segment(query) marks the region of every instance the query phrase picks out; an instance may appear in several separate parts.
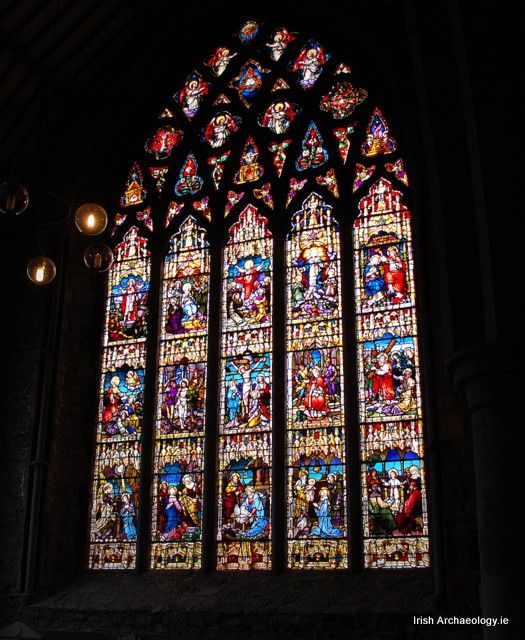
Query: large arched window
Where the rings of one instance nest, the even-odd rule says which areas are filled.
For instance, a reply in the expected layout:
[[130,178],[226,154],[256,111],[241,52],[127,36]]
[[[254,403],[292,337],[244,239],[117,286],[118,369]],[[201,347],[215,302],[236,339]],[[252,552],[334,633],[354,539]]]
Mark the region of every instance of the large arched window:
[[351,67],[320,44],[281,27],[273,30],[248,21],[235,36],[189,72],[160,114],[129,173],[112,232],[116,259],[109,273],[90,523],[89,568],[124,569],[147,565],[153,569],[194,569],[206,564],[224,570],[284,568],[297,569],[346,569],[352,562],[369,567],[425,567],[430,563],[423,452],[423,418],[410,212],[403,202],[409,182],[398,143],[371,90],[354,85]]

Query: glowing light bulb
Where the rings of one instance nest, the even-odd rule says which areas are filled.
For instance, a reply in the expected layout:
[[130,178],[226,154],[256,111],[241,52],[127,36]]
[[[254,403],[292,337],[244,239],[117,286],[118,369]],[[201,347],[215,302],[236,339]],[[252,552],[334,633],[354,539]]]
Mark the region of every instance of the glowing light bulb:
[[106,228],[108,220],[107,214],[103,207],[94,203],[87,203],[78,208],[75,215],[75,223],[79,231],[85,235],[93,236],[101,234]]
[[35,285],[44,285],[48,284],[54,280],[56,273],[56,267],[54,263],[50,258],[43,256],[38,256],[29,261],[27,268],[27,276]]

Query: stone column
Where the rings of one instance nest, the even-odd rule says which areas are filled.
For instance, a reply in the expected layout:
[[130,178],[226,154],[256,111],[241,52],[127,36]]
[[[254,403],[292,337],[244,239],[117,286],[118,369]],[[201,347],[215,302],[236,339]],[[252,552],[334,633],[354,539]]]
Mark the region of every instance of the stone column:
[[522,517],[525,512],[525,470],[523,466],[523,402],[525,398],[522,373],[518,370],[518,359],[516,353],[494,344],[459,351],[447,360],[447,365],[457,388],[465,393],[470,412],[474,447],[480,566],[481,572],[480,599],[483,616],[495,618],[509,617],[509,626],[485,627],[484,638],[492,640],[514,640],[518,637],[518,629],[522,627],[525,614],[522,585],[524,580],[523,550],[525,543]]

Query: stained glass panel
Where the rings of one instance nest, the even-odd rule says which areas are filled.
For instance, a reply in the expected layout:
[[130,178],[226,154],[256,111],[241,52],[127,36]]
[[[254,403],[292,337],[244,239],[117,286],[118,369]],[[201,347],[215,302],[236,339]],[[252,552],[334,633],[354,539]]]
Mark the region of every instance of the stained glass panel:
[[264,172],[262,165],[258,162],[259,154],[258,148],[253,138],[249,137],[244,146],[241,156],[239,169],[234,177],[235,184],[243,184],[247,182],[254,182],[258,180],[263,176]]
[[273,199],[271,192],[271,183],[266,183],[259,189],[254,189],[253,192],[254,197],[263,201],[268,208],[272,209],[274,208]]
[[246,43],[256,38],[260,30],[260,26],[257,22],[253,21],[247,21],[242,27],[239,32],[239,37],[242,43]]
[[148,191],[143,186],[143,179],[142,172],[139,165],[135,162],[132,166],[127,178],[125,190],[120,200],[121,207],[125,207],[137,205],[143,202]]
[[317,176],[315,181],[320,185],[324,186],[332,193],[334,197],[339,198],[339,192],[336,174],[334,169],[330,168],[326,174]]
[[167,107],[163,109],[163,110],[159,116],[159,118],[163,119],[166,118],[174,118],[174,113]]
[[123,241],[115,247],[115,260],[109,272],[102,366],[99,391],[99,402],[90,521],[89,569],[128,569],[135,567],[141,442],[143,419],[147,323],[148,313],[147,301],[150,276],[150,255],[147,249],[147,241],[140,236],[137,227],[132,227],[125,235]]
[[351,134],[355,132],[355,125],[358,123],[352,123],[352,125],[341,127],[337,127],[333,129],[333,134],[336,139],[338,143],[338,152],[340,157],[343,164],[345,164],[347,159],[351,144],[350,139]]
[[115,234],[119,226],[120,226],[125,222],[127,218],[127,214],[122,214],[117,212],[114,217],[114,224],[111,233],[112,238]]
[[273,92],[289,89],[290,88],[288,84],[282,78],[278,78],[275,82],[271,90]]
[[274,61],[278,61],[281,57],[290,43],[295,39],[295,35],[291,33],[285,28],[278,28],[272,33],[271,40],[265,45],[268,47],[270,56]]
[[367,90],[356,88],[348,81],[338,82],[332,87],[328,93],[321,98],[320,105],[320,109],[331,114],[334,119],[342,119],[352,114],[356,107],[364,101],[368,94]]
[[152,177],[155,181],[155,186],[158,192],[161,193],[163,189],[164,183],[165,185],[166,174],[169,170],[169,166],[161,166],[157,167],[150,167],[150,173]]
[[280,178],[286,159],[286,148],[291,144],[292,140],[284,140],[280,142],[274,142],[270,144],[269,149],[273,155],[273,164],[277,174]]
[[245,192],[236,193],[236,192],[230,190],[227,194],[225,209],[224,214],[225,218],[235,206],[241,201],[245,194]]
[[424,459],[421,386],[419,360],[410,213],[403,203],[402,193],[394,190],[390,182],[381,178],[359,203],[360,213],[354,225],[354,257],[358,351],[359,412],[361,440],[363,531],[365,542],[365,566],[377,568],[422,567],[429,565],[428,524]]
[[270,72],[264,68],[255,60],[249,59],[242,67],[238,76],[231,81],[229,86],[237,90],[240,100],[246,107],[250,107],[253,100],[259,91],[263,84],[264,75]]
[[238,569],[269,569],[271,565],[271,526],[270,522],[272,451],[272,335],[271,322],[272,300],[272,240],[265,217],[260,216],[256,207],[248,205],[230,229],[230,237],[224,252],[222,299],[222,363],[218,453],[219,461],[218,495],[217,568],[221,570]]
[[153,231],[153,221],[151,217],[151,207],[147,207],[141,211],[136,211],[136,219],[140,222],[142,222],[147,229],[151,232]]
[[355,170],[355,174],[353,184],[353,192],[357,191],[362,185],[366,181],[372,176],[376,169],[376,165],[371,165],[369,168],[359,163],[356,163]]
[[285,101],[276,101],[271,104],[260,117],[258,121],[259,121],[260,126],[268,128],[278,135],[285,133],[288,129],[295,118],[301,111],[298,105]]
[[408,176],[404,168],[403,162],[402,158],[398,158],[394,163],[385,163],[385,167],[388,172],[394,173],[395,177],[407,187],[409,183]]
[[170,157],[175,147],[179,145],[183,137],[183,132],[172,127],[168,126],[164,126],[157,129],[153,136],[146,141],[145,146],[145,150],[152,155],[158,160],[165,159]]
[[214,100],[213,105],[225,104],[229,104],[231,102],[229,98],[223,93],[222,93]]
[[395,140],[389,133],[389,126],[379,108],[376,108],[372,114],[366,133],[366,139],[361,146],[361,151],[364,156],[371,157],[381,154],[389,154],[396,150],[397,144]]
[[299,83],[303,89],[311,89],[314,85],[319,77],[327,60],[330,58],[330,54],[326,54],[324,48],[317,42],[313,40],[309,40],[307,44],[302,48],[297,58],[291,65],[291,70],[297,73],[299,77]]
[[323,139],[317,126],[311,122],[303,139],[301,155],[296,159],[296,167],[298,171],[317,168],[326,163],[328,159],[328,153],[323,144]]
[[168,227],[173,219],[181,212],[185,204],[173,202],[170,202],[166,216],[165,226]]
[[290,179],[288,195],[287,196],[286,207],[288,207],[291,202],[295,197],[300,190],[304,188],[309,179],[298,180],[293,177]]
[[207,159],[207,163],[212,167],[211,174],[213,182],[215,189],[219,189],[219,184],[222,178],[224,170],[224,166],[230,154],[229,149],[223,153],[217,156],[212,156]]
[[201,566],[202,509],[205,403],[208,336],[209,252],[205,230],[199,227],[192,216],[188,216],[170,240],[170,248],[165,260],[163,273],[159,368],[153,470],[153,486],[152,543],[151,566],[155,569],[195,569]]
[[287,347],[288,515],[287,533],[288,543],[288,567],[306,569],[343,568],[347,566],[346,474],[345,453],[344,381],[342,355],[341,288],[339,232],[330,207],[315,192],[303,202],[303,207],[293,216],[292,229],[287,241]]
[[344,63],[340,63],[334,73],[334,75],[349,74],[353,73],[352,72],[351,67]]
[[202,214],[209,223],[211,220],[211,210],[209,204],[209,198],[210,197],[206,196],[199,201],[194,201],[192,204],[194,209]]
[[213,72],[217,76],[222,75],[228,66],[230,61],[236,56],[238,55],[237,52],[232,52],[229,48],[225,47],[218,47],[214,53],[205,63]]
[[232,134],[238,131],[241,120],[238,116],[233,116],[228,112],[224,111],[217,114],[212,118],[206,127],[203,132],[203,140],[207,142],[212,148],[217,148],[223,146],[229,139]]
[[202,178],[198,174],[198,163],[193,153],[189,153],[184,162],[179,174],[179,178],[175,184],[174,191],[177,196],[192,195],[196,194],[202,188],[203,182]]
[[187,118],[192,119],[196,114],[203,98],[209,91],[210,83],[205,82],[201,75],[197,72],[194,71],[186,80],[182,89],[174,95],[174,99],[181,104],[183,111]]

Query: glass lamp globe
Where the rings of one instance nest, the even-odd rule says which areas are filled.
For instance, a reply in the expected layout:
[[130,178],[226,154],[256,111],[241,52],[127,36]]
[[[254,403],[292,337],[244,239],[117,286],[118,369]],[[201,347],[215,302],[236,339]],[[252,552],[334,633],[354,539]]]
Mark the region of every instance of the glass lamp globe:
[[112,251],[106,244],[98,242],[100,243],[95,243],[86,248],[84,255],[84,262],[88,268],[97,272],[102,273],[108,270],[114,262],[114,256]]
[[93,236],[98,235],[104,231],[108,222],[108,217],[106,212],[102,206],[94,203],[87,203],[78,208],[75,215],[75,223],[79,231],[86,235]]
[[9,181],[1,184],[0,187],[0,211],[6,214],[13,215],[19,215],[25,211],[29,203],[29,193],[25,186],[15,181]]
[[56,267],[54,263],[50,258],[43,256],[38,256],[31,259],[27,266],[27,275],[32,282],[37,285],[45,285],[50,283],[54,280],[56,273]]

